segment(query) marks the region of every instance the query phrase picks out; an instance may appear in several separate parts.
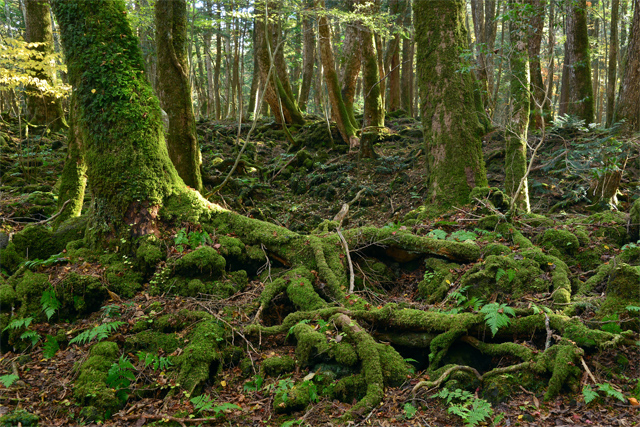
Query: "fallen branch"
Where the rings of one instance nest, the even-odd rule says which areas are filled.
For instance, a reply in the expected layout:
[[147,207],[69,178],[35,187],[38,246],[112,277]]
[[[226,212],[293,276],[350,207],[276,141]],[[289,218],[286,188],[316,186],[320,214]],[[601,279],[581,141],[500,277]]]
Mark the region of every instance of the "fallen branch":
[[455,365],[446,370],[437,380],[433,381],[422,381],[417,384],[414,387],[412,391],[414,395],[419,389],[423,388],[427,388],[438,387],[447,379],[449,375],[456,371],[461,371],[468,372],[474,374],[480,381],[483,378],[476,369],[468,366],[459,365]]

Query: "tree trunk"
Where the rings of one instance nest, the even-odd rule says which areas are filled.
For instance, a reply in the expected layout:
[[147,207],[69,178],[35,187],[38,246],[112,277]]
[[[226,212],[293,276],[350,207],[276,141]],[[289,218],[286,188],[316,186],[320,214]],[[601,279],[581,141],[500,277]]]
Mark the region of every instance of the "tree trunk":
[[[389,90],[387,102],[388,104],[388,111],[394,111],[400,109],[400,35],[396,32],[388,45],[385,55],[385,73],[388,73],[388,84]],[[404,12],[406,7],[405,0],[389,0],[390,15],[396,15],[395,25],[399,28],[404,20]]]
[[549,114],[548,110],[544,110],[545,106],[546,92],[542,76],[541,57],[540,52],[543,33],[544,21],[546,13],[546,0],[527,0],[527,3],[530,7],[527,38],[528,42],[529,69],[531,92],[530,107],[531,117],[530,124],[539,130],[542,126],[542,115],[545,122],[549,122]]
[[[211,43],[213,35],[213,30],[209,28],[203,31],[203,36],[205,59],[207,82],[207,109],[206,114],[208,118],[215,118],[215,101],[214,78],[214,68],[211,47]],[[206,2],[208,17],[213,20],[211,1]]]
[[137,40],[131,29],[123,2],[112,0],[103,0],[90,2],[53,0],[53,6],[60,29],[70,81],[79,83],[73,88],[77,98],[79,112],[76,124],[82,133],[87,167],[88,184],[92,191],[93,215],[85,239],[97,245],[123,238],[130,242],[132,237],[153,233],[159,234],[157,222],[161,208],[166,205],[166,216],[175,216],[180,205],[196,209],[191,215],[196,217],[207,209],[199,193],[187,189],[170,160],[164,140],[160,106],[144,74],[143,59]]
[[577,0],[568,4],[568,10],[566,22],[567,28],[567,51],[571,59],[571,65],[568,69],[569,97],[567,112],[583,120],[588,124],[594,122],[594,101],[587,26],[586,0]]
[[380,132],[385,126],[384,120],[385,116],[385,112],[381,94],[381,90],[379,82],[380,78],[378,71],[377,54],[374,45],[374,36],[372,30],[361,24],[360,27],[360,36],[362,51],[363,85],[364,108],[363,129],[359,154],[360,158],[377,158],[373,146]]
[[547,90],[544,104],[543,111],[549,111],[549,120],[550,122],[553,118],[554,111],[552,102],[553,96],[555,65],[555,2],[551,1],[549,11],[549,32],[548,45],[549,67],[547,75],[546,90]]
[[487,25],[492,25],[492,22],[486,22],[485,15],[484,0],[471,0],[470,5],[471,3],[472,18],[475,37],[475,42],[474,46],[476,54],[476,75],[482,95],[483,104],[488,106],[488,101],[487,96],[489,92],[488,73],[486,64],[487,48],[486,37],[487,33],[485,27]]
[[418,83],[420,90],[422,123],[424,130],[427,157],[428,203],[436,203],[442,206],[460,205],[468,202],[471,189],[477,186],[487,186],[487,181],[481,147],[480,133],[481,129],[475,109],[473,76],[468,72],[460,72],[462,65],[459,53],[468,48],[464,20],[465,12],[463,0],[441,0],[437,1],[417,1],[414,5],[415,30],[417,43]]
[[170,157],[179,175],[187,185],[199,191],[203,190],[200,169],[200,154],[196,134],[195,120],[191,97],[191,88],[189,82],[189,73],[187,53],[187,11],[186,0],[157,0],[155,5],[156,25],[156,38],[158,57],[158,96],[162,106],[169,118],[169,125],[167,135],[167,146]]
[[[413,68],[414,50],[414,40],[413,35],[403,38],[402,45],[401,85],[400,90],[401,108],[412,118],[414,114],[413,107],[413,78],[414,72]],[[407,9],[405,14],[404,23],[404,28],[411,28],[412,24],[411,13],[411,0],[407,0]]]
[[[256,104],[258,101],[258,91],[260,84],[260,77],[258,60],[257,55],[253,54],[253,69],[249,100],[247,108],[247,114],[253,115],[254,113],[258,114],[260,108],[256,108]],[[254,21],[254,30],[252,34],[252,38],[253,46],[256,47],[256,42],[255,19]]]
[[[281,107],[286,123],[304,124],[304,119],[296,103],[290,86],[283,52],[284,48],[280,42],[280,26],[276,23],[272,23],[272,19],[277,16],[277,3],[266,0],[256,4],[256,23],[255,27],[257,44],[254,49],[257,56],[260,70],[261,81],[266,83],[266,89],[265,98],[275,116],[277,122],[281,121],[279,112]],[[267,78],[272,58],[274,62],[273,77],[267,83]],[[265,23],[268,15],[269,23]]]
[[[215,110],[215,120],[222,120],[222,109],[220,95],[220,76],[222,56],[222,37],[219,29],[216,35],[216,60],[214,72],[214,88]],[[220,19],[220,12],[218,16]]]
[[[359,141],[356,135],[356,129],[351,122],[344,102],[342,96],[337,73],[335,67],[335,62],[331,42],[331,29],[326,15],[321,15],[318,19],[318,35],[322,65],[323,65],[324,75],[328,90],[330,102],[334,113],[337,126],[345,142],[352,148],[358,146]],[[318,5],[325,10],[324,0],[319,0]]]
[[[355,128],[359,128],[359,123],[356,121],[353,107],[356,88],[356,83],[361,67],[361,50],[358,26],[358,22],[347,22],[345,25],[345,35],[343,47],[343,59],[344,67],[342,75],[341,88],[341,93],[351,125]],[[350,12],[354,12],[354,1],[350,0],[347,4],[347,7]]]
[[[48,0],[25,0],[25,21],[26,26],[25,41],[29,43],[38,43],[38,47],[32,47],[33,54],[30,60],[39,64],[30,70],[30,74],[41,81],[45,81],[50,88],[53,84],[55,77],[54,72],[48,64],[54,51],[54,45],[50,9]],[[52,94],[51,89],[43,91],[35,85],[26,86],[27,93],[27,117],[30,122],[37,125],[47,125],[53,132],[68,127],[64,117],[61,100]]]
[[301,87],[298,102],[300,110],[307,111],[307,104],[313,78],[313,73],[316,53],[315,52],[315,47],[316,43],[313,20],[308,9],[308,8],[313,6],[313,0],[309,0],[306,4],[307,8],[303,13],[305,13],[302,25],[304,35],[303,36],[303,66]]
[[639,100],[640,88],[640,0],[634,0],[634,15],[629,35],[629,43],[625,63],[623,76],[621,82],[617,106],[616,107],[614,120],[617,121],[625,120],[624,129],[631,132],[640,130],[640,104]]
[[511,76],[510,89],[512,100],[511,118],[506,129],[505,170],[505,187],[507,194],[515,200],[515,206],[526,212],[530,211],[527,181],[525,176],[527,167],[526,157],[527,153],[527,132],[529,121],[530,95],[528,89],[530,85],[526,33],[530,24],[524,17],[524,3],[515,1],[511,3],[512,13],[511,20],[509,21],[512,51],[510,57]]
[[618,47],[619,0],[612,0],[612,5],[610,37],[608,67],[607,97],[606,114],[606,124],[608,128],[613,124],[613,120],[615,101],[615,91],[617,79]]

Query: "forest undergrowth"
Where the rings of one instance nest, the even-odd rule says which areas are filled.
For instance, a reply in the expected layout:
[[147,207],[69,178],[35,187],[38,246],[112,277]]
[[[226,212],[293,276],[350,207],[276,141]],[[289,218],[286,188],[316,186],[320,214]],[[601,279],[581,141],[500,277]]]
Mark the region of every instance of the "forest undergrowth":
[[[473,203],[434,215],[424,190],[425,158],[419,121],[399,115],[386,118],[390,131],[374,146],[379,158],[360,160],[322,119],[289,129],[304,149],[288,152],[284,130],[274,123],[260,122],[232,178],[216,192],[234,163],[249,126],[245,125],[238,141],[235,122],[199,122],[204,194],[209,200],[241,215],[222,214],[206,223],[165,223],[160,236],[121,242],[107,250],[84,247],[85,217],[73,218],[52,229],[50,219],[58,210],[56,182],[65,159],[65,136],[45,133],[44,128],[21,129],[17,121],[0,124],[0,214],[2,229],[0,236],[0,351],[0,425],[91,425],[99,422],[108,425],[471,425],[638,425],[640,390],[640,242],[627,214],[640,193],[638,142],[567,119],[548,129],[529,179],[532,213],[507,217],[509,201],[499,189],[504,179],[504,138],[498,130],[485,136],[483,146],[490,187],[473,190]],[[588,191],[599,176],[623,169],[615,210],[606,201],[593,204]],[[264,220],[260,229],[242,217]],[[534,131],[529,145],[538,144]]]

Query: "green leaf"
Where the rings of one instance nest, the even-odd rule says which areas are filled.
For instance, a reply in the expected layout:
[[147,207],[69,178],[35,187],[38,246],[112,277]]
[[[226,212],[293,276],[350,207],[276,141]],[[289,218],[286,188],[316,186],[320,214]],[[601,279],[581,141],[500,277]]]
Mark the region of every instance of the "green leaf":
[[443,230],[439,229],[435,229],[431,231],[425,236],[427,237],[435,239],[442,240],[446,239],[447,235],[447,232]]
[[0,382],[7,388],[11,387],[19,378],[19,376],[14,374],[10,374],[6,375],[0,376]]
[[59,349],[59,344],[54,336],[50,335],[46,335],[46,339],[43,348],[43,356],[45,359],[49,359],[53,358]]
[[583,388],[582,392],[584,399],[585,404],[588,404],[594,400],[599,397],[598,393],[592,389],[590,385],[585,385]]
[[500,328],[508,326],[510,323],[509,315],[515,316],[515,311],[510,307],[505,304],[492,303],[485,305],[480,312],[485,314],[485,322],[490,329],[494,337]]
[[604,392],[608,395],[607,396],[616,398],[622,402],[626,402],[626,399],[624,395],[619,391],[613,388],[613,386],[609,383],[605,383],[603,384],[598,384],[598,386],[599,390]]
[[51,318],[60,307],[61,305],[56,297],[54,288],[50,286],[50,288],[44,291],[41,298],[41,304],[42,308],[46,315],[48,320]]
[[416,415],[417,409],[415,406],[410,403],[406,403],[404,406],[404,408],[405,418],[410,419]]
[[116,330],[121,326],[125,324],[125,322],[119,321],[115,321],[113,322],[107,323],[97,326],[92,329],[84,331],[69,341],[70,344],[85,344],[94,340],[101,341],[107,338],[112,332]]

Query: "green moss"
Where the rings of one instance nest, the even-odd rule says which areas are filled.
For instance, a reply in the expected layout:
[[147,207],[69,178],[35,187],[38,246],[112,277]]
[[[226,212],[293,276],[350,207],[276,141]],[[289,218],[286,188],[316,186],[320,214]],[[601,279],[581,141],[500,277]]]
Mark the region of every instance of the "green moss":
[[39,424],[39,416],[30,413],[22,409],[17,409],[3,415],[0,419],[0,427],[15,427],[19,426],[26,427],[37,427]]
[[483,201],[489,201],[493,206],[501,211],[505,212],[509,209],[511,201],[510,197],[498,188],[496,187],[476,187],[471,190],[469,197],[470,201],[476,199]]
[[275,395],[273,403],[273,407],[276,413],[288,413],[304,409],[311,403],[312,393],[316,393],[316,387],[311,381],[304,381],[304,382],[296,384],[289,390],[278,390]]
[[511,249],[507,246],[499,243],[489,243],[485,248],[485,256],[489,256],[494,255],[498,256],[503,255],[507,255],[511,253]]
[[218,324],[217,320],[206,320],[197,325],[188,337],[189,341],[182,354],[174,358],[176,366],[179,371],[178,376],[178,383],[191,394],[198,394],[206,381],[215,376],[222,365],[219,350],[219,343],[224,340],[226,335],[223,329]]
[[105,272],[105,277],[108,282],[111,291],[125,298],[132,298],[142,287],[143,278],[142,274],[134,270],[132,266],[123,262],[117,262],[108,266]]
[[333,390],[334,397],[341,401],[350,403],[354,400],[359,400],[363,398],[366,392],[367,386],[364,376],[361,374],[356,374],[338,380]]
[[411,372],[411,367],[395,349],[389,345],[378,343],[377,348],[385,386],[397,387],[404,383],[407,379]]
[[314,330],[314,328],[306,324],[298,324],[293,327],[292,332],[297,341],[296,350],[296,357],[302,366],[307,366],[311,365],[315,362],[318,355],[327,355],[324,357],[328,358],[328,354],[330,347],[325,336],[322,334]]
[[295,368],[295,363],[294,359],[288,356],[283,356],[281,357],[271,357],[263,361],[261,365],[261,369],[266,376],[276,377],[286,373],[292,372]]
[[450,270],[455,270],[460,265],[446,262],[438,258],[427,258],[425,262],[426,270],[423,280],[418,285],[418,291],[420,296],[427,299],[429,303],[439,302],[443,300],[450,288],[450,284],[455,280]]
[[156,354],[161,350],[166,354],[172,353],[181,345],[181,341],[177,338],[176,334],[168,333],[170,334],[153,331],[142,331],[131,337],[128,337],[125,342],[125,351],[141,350]]
[[53,237],[57,247],[62,249],[66,247],[69,242],[76,241],[84,238],[85,233],[88,222],[88,217],[84,216],[80,216],[76,217],[72,217],[59,224],[55,229],[53,233]]
[[0,285],[0,308],[4,311],[10,310],[15,303],[17,301],[18,297],[16,292],[10,284],[4,284]]
[[80,313],[84,314],[94,312],[100,309],[108,294],[104,286],[97,277],[86,275],[81,275],[75,272],[71,272],[62,280],[61,285],[57,287],[57,296],[62,303],[64,309],[72,313]]
[[23,317],[31,316],[35,318],[39,315],[41,311],[40,300],[43,292],[51,286],[49,282],[47,274],[34,273],[28,270],[26,270],[22,278],[18,283],[15,288],[17,298],[21,303],[20,309],[18,310],[18,314]]
[[[539,244],[551,251],[553,255],[561,258],[567,256],[574,256],[577,252],[580,246],[579,240],[574,234],[567,230],[561,229],[547,229],[540,240]],[[556,252],[553,252],[554,248]]]
[[141,243],[136,252],[136,258],[140,268],[144,271],[153,271],[158,263],[166,258],[160,248],[160,243],[154,236]]
[[17,271],[20,264],[26,259],[17,252],[15,244],[13,242],[9,242],[7,246],[4,249],[0,250],[0,267],[4,270],[10,275]]
[[631,242],[636,242],[640,240],[640,198],[637,198],[631,207],[629,214],[629,224],[630,222],[629,235]]
[[109,369],[118,356],[119,351],[116,343],[106,341],[95,344],[91,349],[89,358],[84,362],[80,368],[78,377],[74,384],[73,393],[78,403],[84,406],[93,406],[104,411],[115,411],[119,409],[121,405],[121,401],[115,396],[115,390],[107,386],[106,380]]
[[332,347],[332,355],[335,359],[338,364],[343,365],[348,367],[355,366],[359,359],[356,351],[352,344],[343,341]]
[[13,236],[13,241],[16,250],[21,256],[31,260],[36,259],[40,259],[44,260],[54,254],[59,253],[66,244],[59,247],[53,238],[53,234],[51,230],[45,226],[41,225],[27,225],[24,229]]
[[196,276],[201,275],[213,278],[220,277],[226,266],[226,261],[213,247],[203,246],[185,255],[176,261],[175,268],[176,273],[186,276]]

